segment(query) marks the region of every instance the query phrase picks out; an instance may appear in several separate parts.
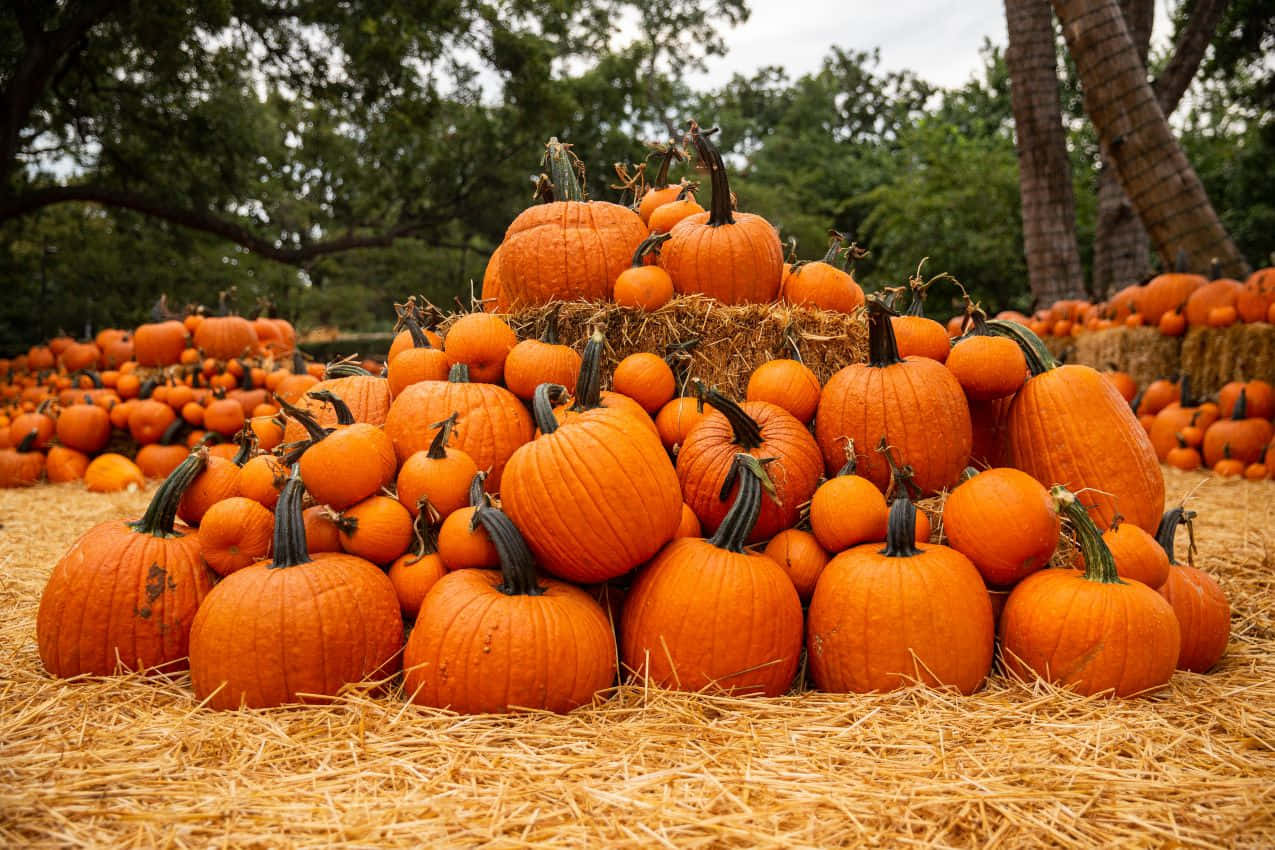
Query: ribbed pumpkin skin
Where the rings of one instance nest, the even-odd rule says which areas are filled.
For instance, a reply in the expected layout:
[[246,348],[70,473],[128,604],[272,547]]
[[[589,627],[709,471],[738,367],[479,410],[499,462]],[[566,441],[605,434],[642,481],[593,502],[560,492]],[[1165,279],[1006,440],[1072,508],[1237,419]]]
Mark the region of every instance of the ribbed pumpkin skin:
[[1115,529],[1108,529],[1102,536],[1112,553],[1119,575],[1125,579],[1138,581],[1154,589],[1160,588],[1169,577],[1169,558],[1154,537],[1135,525],[1122,523]]
[[467,453],[480,470],[489,470],[487,489],[492,492],[499,491],[505,464],[517,448],[531,439],[533,430],[531,417],[521,402],[511,392],[492,384],[427,381],[410,386],[395,400],[385,421],[385,429],[393,441],[400,464],[417,451],[427,451],[438,429],[428,426],[441,422],[454,413],[459,414],[450,445]]
[[762,217],[748,213],[734,213],[734,223],[714,227],[708,223],[711,212],[702,212],[681,220],[670,231],[671,238],[662,247],[658,263],[669,273],[678,294],[703,293],[727,304],[762,303],[775,300],[781,281],[783,262],[782,247],[774,227]]
[[[1008,587],[1047,564],[1058,544],[1061,522],[1048,491],[1032,477],[1017,469],[999,468],[985,471],[962,483],[949,494],[943,510],[944,531],[953,547],[972,561],[988,585],[995,587]],[[1013,534],[1005,534],[1006,529],[1013,529]]]
[[209,317],[200,322],[194,333],[194,343],[205,355],[221,360],[226,360],[257,352],[259,342],[256,331],[252,323],[242,317],[236,316],[225,316],[221,317]]
[[190,629],[200,603],[213,587],[213,576],[200,557],[198,540],[194,530],[178,526],[175,537],[161,538],[135,531],[124,521],[110,521],[95,526],[80,538],[54,568],[42,596],[37,617],[37,636],[40,655],[47,671],[60,678],[84,674],[103,676],[115,673],[117,660],[129,670],[159,667],[167,670],[184,668]]
[[300,700],[299,694],[333,696],[347,683],[393,674],[398,668],[403,631],[398,599],[391,582],[379,568],[360,558],[338,553],[319,553],[308,563],[276,569],[266,560],[228,575],[204,601],[191,628],[190,655],[192,685],[198,700],[209,699],[210,708],[221,709],[271,707]]
[[466,570],[449,573],[434,585],[424,599],[404,653],[404,692],[412,702],[467,713],[494,713],[526,708],[564,713],[591,701],[596,693],[613,685],[616,673],[614,633],[602,608],[586,592],[561,582],[542,579],[543,595],[503,595],[499,571]]
[[[500,246],[498,265],[494,272],[500,282],[496,287],[499,313],[519,307],[543,304],[555,299],[609,301],[615,280],[622,271],[630,266],[634,251],[648,233],[646,227],[638,215],[625,207],[605,202],[560,201],[531,207],[519,214],[510,225]],[[485,275],[484,298],[489,297]]]
[[135,356],[139,365],[148,367],[172,365],[178,363],[185,348],[188,338],[188,332],[182,323],[177,321],[141,324],[135,331],[133,340]]
[[596,583],[619,576],[650,559],[673,535],[681,521],[682,499],[678,478],[658,437],[628,413],[598,408],[584,413],[571,422],[518,448],[505,467],[501,491],[503,507],[523,535],[541,567],[559,577],[577,583]]
[[[817,487],[821,471],[819,449],[803,424],[782,408],[767,402],[746,402],[739,406],[761,427],[763,446],[746,451],[757,458],[776,458],[766,467],[778,499],[763,498],[760,516],[747,541],[754,542],[764,540],[797,523],[799,505],[809,500]],[[721,490],[736,454],[744,449],[732,442],[734,438],[731,426],[725,415],[706,406],[706,415],[692,429],[681,446],[678,457],[677,474],[683,498],[696,514],[706,534],[714,533],[725,517],[733,501],[731,493],[722,501]]]
[[1018,585],[1010,595],[1001,616],[1000,633],[1004,662],[1011,673],[1029,679],[1037,675],[1086,695],[1112,690],[1117,697],[1131,696],[1159,686],[1170,679],[1179,654],[1180,632],[1172,607],[1155,591],[1138,581],[1111,585],[1086,579],[1081,571],[1049,568],[1033,574]]
[[[347,405],[356,421],[378,426],[385,424],[391,403],[390,383],[382,377],[355,375],[321,381],[307,388],[294,405],[311,415],[324,428],[335,427],[338,423],[334,407],[318,399],[312,398],[311,394],[326,390],[337,396]],[[284,442],[294,442],[307,438],[305,427],[290,417],[285,428]]]
[[1226,596],[1212,577],[1199,569],[1175,563],[1170,567],[1168,577],[1159,592],[1170,604],[1179,623],[1181,634],[1181,644],[1177,665],[1179,669],[1200,673],[1208,672],[1224,654],[1230,635],[1230,606]]
[[853,438],[858,454],[858,473],[884,491],[889,484],[889,465],[876,449],[883,436],[894,449],[899,463],[913,467],[914,483],[928,494],[955,483],[969,459],[972,443],[972,430],[969,408],[963,391],[951,373],[940,363],[929,358],[909,357],[903,362],[881,367],[855,363],[839,371],[825,384],[815,421],[815,435],[830,477],[844,464],[845,437]]
[[893,690],[917,681],[930,685],[948,685],[968,694],[979,688],[990,670],[994,639],[992,607],[986,588],[970,561],[949,547],[920,544],[921,554],[910,557],[885,557],[881,543],[860,545],[831,559],[819,579],[808,612],[807,654],[816,685],[822,690],[858,693]]
[[1152,534],[1156,530],[1164,504],[1164,480],[1148,436],[1127,403],[1102,375],[1088,366],[1064,365],[1030,379],[1015,397],[1010,409],[1007,429],[1009,462],[1048,487],[1059,483],[1077,494],[1082,503],[1095,509],[1091,513],[1100,530],[1109,527],[1116,513]]
[[627,668],[646,675],[648,682],[685,691],[719,688],[740,695],[778,696],[790,687],[797,668],[802,640],[802,606],[791,580],[779,565],[765,555],[729,552],[699,538],[679,538],[668,545],[639,574],[624,603],[621,634],[622,659]]

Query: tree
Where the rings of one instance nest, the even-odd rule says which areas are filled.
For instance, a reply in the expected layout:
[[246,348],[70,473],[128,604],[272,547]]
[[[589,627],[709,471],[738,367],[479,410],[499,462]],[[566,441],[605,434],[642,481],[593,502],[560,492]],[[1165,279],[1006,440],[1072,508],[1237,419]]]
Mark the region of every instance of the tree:
[[1085,297],[1084,281],[1075,230],[1075,205],[1071,172],[1061,114],[1056,67],[1055,33],[1050,9],[1044,0],[1005,0],[1009,44],[1005,57],[1010,73],[1019,166],[1024,247],[1030,287],[1036,304]]
[[1248,266],[1223,227],[1199,179],[1172,134],[1131,39],[1117,0],[1050,0],[1063,26],[1064,35],[1084,87],[1086,110],[1111,161],[1121,185],[1166,265],[1180,251],[1185,252],[1197,269],[1203,269],[1213,257],[1219,260],[1224,271],[1233,275],[1247,274]]

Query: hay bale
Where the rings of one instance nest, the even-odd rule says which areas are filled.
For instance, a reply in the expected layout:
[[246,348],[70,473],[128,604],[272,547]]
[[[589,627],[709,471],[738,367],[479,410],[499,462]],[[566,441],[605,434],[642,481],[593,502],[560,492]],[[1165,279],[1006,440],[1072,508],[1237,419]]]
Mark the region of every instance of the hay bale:
[[1180,364],[1181,371],[1191,376],[1192,385],[1197,393],[1206,394],[1216,393],[1228,381],[1261,379],[1275,382],[1275,326],[1266,323],[1236,324],[1222,329],[1196,328],[1189,331],[1183,340]]
[[1062,362],[1071,362],[1076,341],[1076,337],[1065,337],[1045,336],[1041,338],[1045,346],[1055,358]]
[[[669,346],[697,339],[684,375],[702,379],[742,399],[750,372],[767,360],[792,356],[789,337],[795,342],[805,363],[811,368],[822,383],[847,364],[866,361],[867,329],[862,310],[849,314],[777,303],[740,305],[725,305],[703,295],[680,296],[656,311],[645,311],[602,302],[566,301],[528,308],[503,316],[522,339],[541,335],[552,312],[557,312],[557,331],[560,341],[580,351],[596,327],[601,329],[607,337],[607,358],[603,368],[608,374],[623,356],[645,351],[663,355]],[[451,315],[440,326],[443,333],[457,317]]]
[[1120,327],[1083,334],[1077,339],[1070,362],[1088,365],[1101,371],[1114,367],[1129,374],[1141,387],[1158,378],[1175,374],[1180,370],[1181,338],[1165,336],[1155,328],[1143,327],[1135,328]]

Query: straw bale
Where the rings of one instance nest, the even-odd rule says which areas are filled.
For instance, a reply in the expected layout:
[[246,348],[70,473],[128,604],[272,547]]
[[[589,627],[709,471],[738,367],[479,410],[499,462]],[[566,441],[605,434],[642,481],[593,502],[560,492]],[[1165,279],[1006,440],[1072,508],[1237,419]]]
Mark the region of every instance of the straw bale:
[[433,847],[803,847],[839,845],[977,847],[1275,847],[1275,559],[1272,554],[1275,483],[1221,482],[1171,470],[1166,473],[1173,498],[1199,487],[1191,503],[1200,512],[1198,565],[1216,575],[1234,603],[1233,640],[1219,668],[1207,676],[1177,673],[1167,691],[1150,698],[1111,702],[995,677],[970,698],[918,687],[884,695],[846,696],[800,691],[771,700],[685,695],[624,685],[606,701],[565,716],[462,717],[405,705],[397,692],[375,697],[357,690],[332,705],[220,714],[200,709],[184,675],[157,681],[134,676],[78,681],[56,681],[43,674],[34,645],[34,617],[40,591],[56,558],[90,523],[140,511],[146,495],[99,496],[68,484],[0,494],[0,846]]
[[1054,357],[1062,361],[1070,362],[1073,354],[1077,338],[1069,336],[1065,337],[1045,336],[1041,338],[1046,347]]
[[1088,365],[1101,371],[1114,367],[1129,374],[1141,387],[1154,380],[1178,373],[1181,354],[1181,339],[1161,334],[1157,329],[1144,327],[1136,328],[1118,327],[1084,334],[1077,338],[1070,362]]
[[1235,324],[1224,329],[1196,328],[1189,331],[1182,342],[1181,370],[1191,376],[1193,389],[1202,394],[1214,393],[1229,381],[1261,379],[1275,382],[1275,326],[1265,323]]
[[[691,350],[686,378],[697,377],[742,399],[749,375],[762,362],[792,355],[787,339],[795,341],[802,358],[822,383],[847,364],[866,361],[866,322],[861,311],[850,314],[778,303],[737,305],[724,305],[708,296],[679,296],[654,312],[622,307],[612,303],[581,301],[556,302],[503,315],[521,338],[539,338],[550,316],[556,309],[558,340],[581,351],[596,327],[601,329],[607,337],[607,356],[603,372],[609,375],[621,358],[642,351],[664,355],[669,345],[699,340]],[[444,333],[456,317],[451,315],[441,326]]]

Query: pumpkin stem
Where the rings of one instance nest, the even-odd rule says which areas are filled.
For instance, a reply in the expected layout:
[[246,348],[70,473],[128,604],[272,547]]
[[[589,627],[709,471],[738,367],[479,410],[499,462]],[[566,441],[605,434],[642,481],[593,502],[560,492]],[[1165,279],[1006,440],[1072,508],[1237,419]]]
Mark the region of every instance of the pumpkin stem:
[[844,464],[838,471],[836,477],[850,476],[856,474],[857,470],[857,455],[855,449],[855,443],[853,437],[846,437],[843,450],[846,460]]
[[238,435],[239,448],[231,461],[237,466],[242,467],[254,454],[257,442],[257,438],[250,426],[245,425]]
[[308,371],[300,350],[298,349],[293,351],[292,360],[292,373],[297,375],[306,374]]
[[648,157],[655,156],[659,158],[659,166],[656,173],[655,179],[651,185],[651,189],[662,189],[669,186],[668,174],[672,163],[676,161],[683,161],[687,159],[686,153],[674,140],[670,140],[668,144],[654,144],[652,152]]
[[1171,565],[1180,565],[1175,556],[1175,539],[1177,527],[1182,524],[1187,526],[1189,538],[1188,549],[1188,561],[1193,563],[1195,547],[1193,521],[1197,512],[1187,510],[1184,506],[1180,505],[1165,512],[1157,529],[1155,537],[1160,546],[1164,549]]
[[408,331],[414,348],[432,348],[432,345],[426,336],[417,318],[418,314],[414,296],[410,296],[407,303],[403,305],[400,313],[399,324]]
[[712,194],[708,224],[713,227],[734,224],[731,193],[723,159],[720,153],[709,138],[718,128],[702,131],[696,121],[692,119],[689,125],[690,140],[695,148],[700,166],[709,169]]
[[[715,387],[708,387],[703,391],[702,399],[724,415],[732,428],[734,444],[746,451],[760,448],[764,442],[759,424],[739,404],[723,395]],[[696,379],[696,383],[702,386],[702,382]]]
[[1118,574],[1112,553],[1085,507],[1079,501],[1074,494],[1061,485],[1054,485],[1050,492],[1059,513],[1067,518],[1075,530],[1085,563],[1084,578],[1090,581],[1113,584],[1125,584]]
[[1247,401],[1246,394],[1247,390],[1246,387],[1241,389],[1233,410],[1232,421],[1240,421],[1247,418]]
[[546,143],[546,152],[541,164],[547,168],[553,200],[582,202],[588,200],[580,182],[584,172],[583,164],[571,150],[571,145],[559,142],[555,136]]
[[904,488],[901,495],[891,505],[888,518],[886,545],[879,553],[891,558],[905,558],[919,556],[923,551],[916,545],[916,508]]
[[760,513],[763,488],[774,497],[775,492],[773,483],[765,470],[765,465],[774,458],[758,459],[746,453],[741,452],[736,454],[725,480],[720,497],[723,502],[737,481],[739,486],[734,501],[716,532],[707,542],[718,548],[742,554],[748,537],[752,532]]
[[895,499],[900,498],[898,494],[901,490],[903,497],[913,499],[920,498],[920,491],[913,482],[913,469],[909,466],[900,464],[895,460],[892,448],[883,435],[876,449],[885,459],[889,468],[892,494]]
[[561,306],[561,302],[555,302],[545,317],[545,327],[539,338],[541,342],[552,345],[558,344],[559,340],[557,328],[557,322]]
[[476,518],[487,532],[497,551],[501,564],[502,583],[496,588],[503,594],[513,596],[518,595],[539,596],[546,590],[539,585],[533,557],[524,539],[508,516],[497,508],[485,507],[476,511]]
[[571,408],[572,412],[579,412],[600,407],[601,377],[601,363],[605,338],[600,330],[595,330],[586,345],[582,354],[581,367],[577,378],[575,399]]
[[1059,364],[1038,336],[1025,326],[1006,320],[994,319],[986,321],[986,327],[991,335],[1009,338],[1017,344],[1023,352],[1032,376],[1036,376],[1057,367]]
[[1184,274],[1189,272],[1189,257],[1188,252],[1184,249],[1179,249],[1176,256],[1174,269],[1176,273]]
[[427,453],[427,457],[437,460],[446,458],[446,448],[459,417],[458,411],[453,411],[448,417],[440,422],[433,423],[429,427],[433,429],[439,429],[432,440]]
[[884,367],[904,362],[898,353],[896,339],[890,318],[896,313],[878,299],[868,299],[867,305],[869,336],[869,367]]
[[413,523],[413,531],[414,541],[410,552],[415,555],[415,560],[408,563],[416,563],[426,556],[437,552],[437,533],[430,519],[430,507],[427,497],[422,497],[418,513]]
[[542,435],[553,433],[560,427],[553,410],[554,401],[566,395],[566,389],[561,385],[546,382],[538,385],[533,393],[532,411],[535,423]]
[[328,434],[329,430],[320,425],[314,417],[307,411],[291,404],[281,398],[277,398],[281,411],[288,417],[292,418],[304,427],[313,443],[325,438]]
[[665,232],[649,234],[636,248],[631,263],[632,267],[640,267],[644,265],[644,260],[647,255],[659,255],[661,244],[671,238],[671,233]]
[[324,375],[324,379],[331,379],[340,377],[371,376],[370,372],[359,365],[355,355],[351,355],[327,365]]
[[167,427],[159,439],[159,444],[165,446],[172,446],[186,426],[185,420],[178,418]]
[[302,506],[305,489],[300,477],[299,468],[294,465],[290,475],[281,490],[275,513],[276,517],[273,538],[273,558],[269,568],[286,568],[312,562],[307,547]]
[[199,448],[194,451],[174,469],[157,490],[142,518],[129,524],[132,531],[160,538],[177,536],[174,527],[178,506],[185,491],[206,466],[208,455],[207,449]]
[[847,238],[846,234],[840,232],[835,230],[829,230],[829,246],[822,260],[824,263],[835,267],[837,256],[842,253],[844,244]]
[[338,396],[330,390],[325,389],[306,393],[309,397],[331,405],[335,413],[338,425],[347,426],[355,424],[356,420],[346,403]]
[[[478,509],[491,506],[491,500],[485,490],[486,471],[480,470],[474,476],[471,482],[468,493],[468,506]],[[477,516],[471,526],[471,530],[477,526]]]
[[22,439],[16,448],[17,453],[29,453],[32,449],[32,447],[39,434],[38,428],[32,428]]
[[448,381],[452,383],[470,383],[469,368],[467,363],[459,362],[452,365],[449,371],[448,377]]

